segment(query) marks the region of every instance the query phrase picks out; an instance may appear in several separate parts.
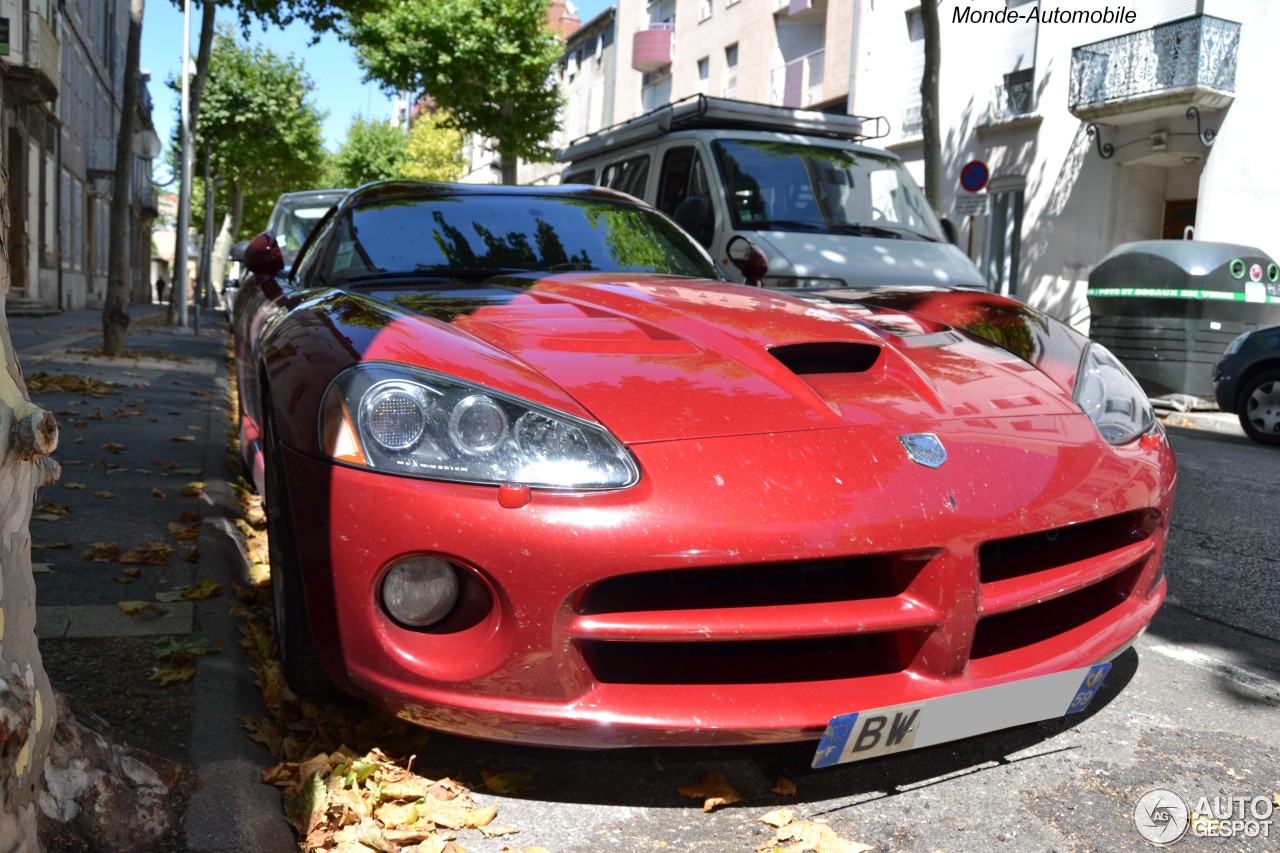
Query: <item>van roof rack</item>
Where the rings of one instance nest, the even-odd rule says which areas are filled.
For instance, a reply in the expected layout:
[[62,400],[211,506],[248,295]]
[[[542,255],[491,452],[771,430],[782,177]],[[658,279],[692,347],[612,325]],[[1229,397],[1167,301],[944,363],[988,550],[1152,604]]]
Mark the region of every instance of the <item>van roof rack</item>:
[[[805,110],[708,96],[699,94],[684,98],[637,117],[575,140],[555,154],[557,162],[567,162],[591,156],[619,146],[658,137],[672,131],[697,128],[762,130],[800,133],[856,142],[888,135],[888,123],[885,117],[869,117]],[[867,125],[873,126],[874,132],[863,132]]]

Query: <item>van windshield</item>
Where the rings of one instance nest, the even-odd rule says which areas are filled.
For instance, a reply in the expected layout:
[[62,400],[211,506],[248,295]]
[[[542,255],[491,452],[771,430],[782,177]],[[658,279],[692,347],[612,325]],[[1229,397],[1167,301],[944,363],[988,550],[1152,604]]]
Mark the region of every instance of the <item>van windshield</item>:
[[735,230],[794,231],[937,241],[944,240],[939,223],[907,170],[896,159],[834,146],[766,140],[720,139],[713,144]]

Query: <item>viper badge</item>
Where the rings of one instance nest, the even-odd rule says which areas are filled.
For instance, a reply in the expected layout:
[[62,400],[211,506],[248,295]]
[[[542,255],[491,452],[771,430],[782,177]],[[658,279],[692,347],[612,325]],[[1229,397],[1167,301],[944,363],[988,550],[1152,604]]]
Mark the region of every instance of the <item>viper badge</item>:
[[910,459],[919,464],[935,469],[940,467],[947,459],[947,453],[941,441],[935,434],[929,433],[901,435],[899,439]]

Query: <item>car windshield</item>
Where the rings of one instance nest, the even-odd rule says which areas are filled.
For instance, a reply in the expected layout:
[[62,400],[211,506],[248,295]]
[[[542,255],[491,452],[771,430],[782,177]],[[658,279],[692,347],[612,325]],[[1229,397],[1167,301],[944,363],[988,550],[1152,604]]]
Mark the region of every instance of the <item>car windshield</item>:
[[330,287],[365,280],[383,280],[397,276],[438,275],[474,278],[509,272],[603,271],[608,272],[650,272],[690,277],[721,278],[710,258],[676,225],[652,210],[628,204],[579,197],[494,194],[384,199],[346,211],[337,223],[319,265],[321,280]]
[[793,231],[943,241],[941,227],[912,178],[897,159],[835,146],[759,140],[723,139],[713,143],[735,229]]
[[294,259],[314,227],[330,208],[344,197],[345,190],[322,194],[318,193],[282,198],[278,203],[269,220],[268,229],[274,232],[286,264],[291,266]]

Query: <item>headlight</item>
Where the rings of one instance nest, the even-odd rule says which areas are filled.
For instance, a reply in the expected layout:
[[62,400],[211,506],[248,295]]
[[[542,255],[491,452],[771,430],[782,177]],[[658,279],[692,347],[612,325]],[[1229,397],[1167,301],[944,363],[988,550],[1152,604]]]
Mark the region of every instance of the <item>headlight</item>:
[[1224,352],[1224,355],[1230,355],[1240,350],[1244,343],[1251,333],[1247,332],[1236,337],[1227,347]]
[[793,288],[802,289],[825,288],[842,288],[847,287],[846,281],[838,278],[801,277],[785,276],[766,276],[763,281],[764,287],[777,288]]
[[1120,445],[1133,441],[1153,427],[1155,422],[1154,411],[1146,394],[1128,371],[1106,348],[1093,342],[1086,349],[1081,361],[1073,396],[1078,405],[1093,421],[1104,439],[1112,445]]
[[552,489],[610,489],[631,486],[640,476],[631,454],[606,430],[598,424],[465,381],[429,371],[378,362],[349,368],[331,383],[322,406],[320,429],[325,454],[336,461],[387,472],[429,479],[488,484],[512,483]]

